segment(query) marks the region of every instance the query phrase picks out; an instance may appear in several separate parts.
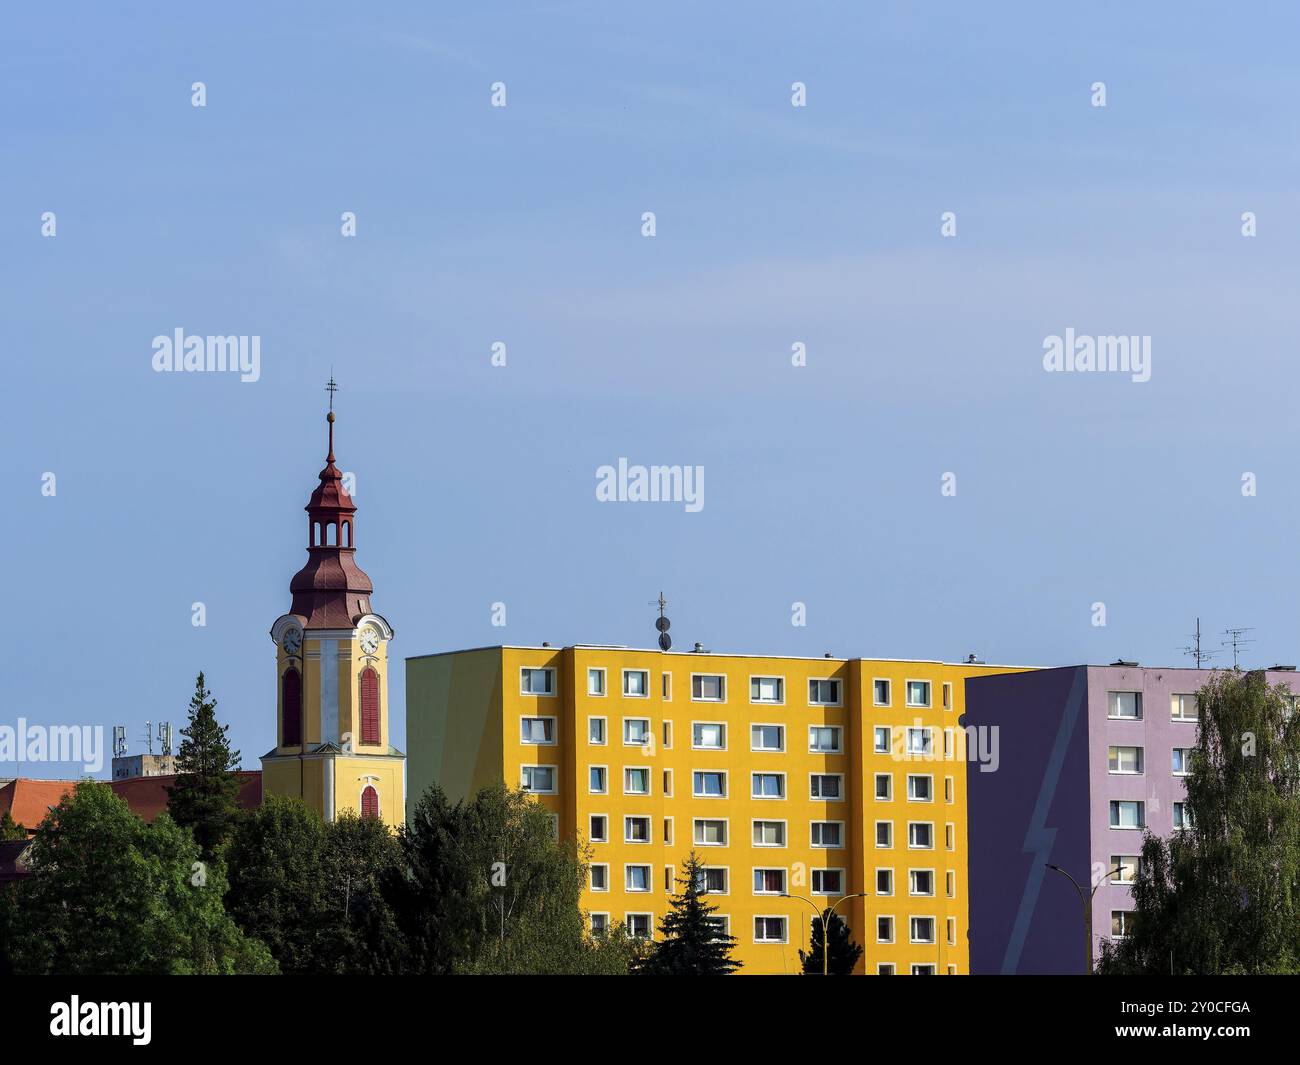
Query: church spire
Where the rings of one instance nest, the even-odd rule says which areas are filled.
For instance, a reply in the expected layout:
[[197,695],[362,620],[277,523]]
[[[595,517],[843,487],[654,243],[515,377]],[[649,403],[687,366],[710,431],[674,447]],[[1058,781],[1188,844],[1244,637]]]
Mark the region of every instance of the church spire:
[[305,508],[309,517],[308,562],[294,577],[290,586],[293,597],[291,612],[307,617],[307,628],[350,628],[361,615],[371,612],[369,598],[373,588],[369,578],[355,563],[355,507],[343,483],[343,474],[335,467],[334,436],[335,414],[331,407],[337,387],[332,376],[325,389],[331,394],[328,415],[328,448],[325,467],[319,473],[319,484],[312,493]]

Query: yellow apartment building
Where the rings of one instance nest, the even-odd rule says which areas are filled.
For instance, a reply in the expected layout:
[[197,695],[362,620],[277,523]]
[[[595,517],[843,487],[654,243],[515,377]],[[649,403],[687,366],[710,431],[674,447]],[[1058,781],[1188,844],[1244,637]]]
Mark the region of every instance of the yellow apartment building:
[[875,974],[967,974],[966,736],[960,725],[966,678],[1022,669],[978,663],[753,656],[578,645],[564,648],[497,646],[407,658],[407,732],[411,805],[436,780],[454,801],[498,780],[526,789],[554,814],[558,835],[575,836],[587,847],[591,873],[582,903],[593,929],[624,922],[635,935],[656,935],[683,860],[693,848],[707,861],[708,889],[747,973],[795,973],[816,910],[852,894],[838,909],[865,950],[857,971]]

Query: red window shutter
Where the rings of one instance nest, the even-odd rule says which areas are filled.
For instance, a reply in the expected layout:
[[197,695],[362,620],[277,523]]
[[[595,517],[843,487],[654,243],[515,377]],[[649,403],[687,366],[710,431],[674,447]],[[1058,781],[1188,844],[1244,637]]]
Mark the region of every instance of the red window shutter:
[[361,813],[362,817],[379,817],[379,811],[378,796],[376,791],[373,786],[367,785],[362,793],[361,802]]
[[379,711],[379,679],[376,670],[366,668],[361,675],[360,693],[361,697],[361,744],[376,745],[380,743]]
[[291,668],[283,674],[282,687],[283,746],[295,746],[301,744],[301,726],[302,718],[301,695],[301,678],[297,670]]

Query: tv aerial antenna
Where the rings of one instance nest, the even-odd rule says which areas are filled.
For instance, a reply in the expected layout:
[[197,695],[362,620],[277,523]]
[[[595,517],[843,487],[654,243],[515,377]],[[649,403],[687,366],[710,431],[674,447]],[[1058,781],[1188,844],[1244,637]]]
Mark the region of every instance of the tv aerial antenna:
[[658,642],[660,649],[666,652],[671,648],[672,642],[668,633],[671,626],[671,623],[665,612],[667,602],[661,590],[657,602],[659,610],[659,615],[655,622],[655,626],[659,633]]
[[1227,636],[1229,640],[1223,641],[1222,647],[1231,647],[1232,651],[1234,669],[1238,668],[1240,648],[1246,645],[1257,642],[1252,638],[1246,638],[1244,634],[1253,631],[1253,627],[1237,627],[1224,630],[1223,635]]
[[1196,618],[1196,632],[1189,637],[1194,640],[1192,644],[1179,649],[1184,655],[1194,658],[1197,669],[1202,668],[1204,662],[1219,654],[1218,650],[1213,651],[1202,649],[1202,636],[1199,617]]

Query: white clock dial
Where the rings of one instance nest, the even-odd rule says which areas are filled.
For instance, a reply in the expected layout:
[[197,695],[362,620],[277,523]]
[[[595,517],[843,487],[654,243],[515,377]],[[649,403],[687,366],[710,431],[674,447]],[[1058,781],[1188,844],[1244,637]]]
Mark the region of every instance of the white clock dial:
[[286,654],[293,655],[297,653],[301,645],[301,632],[296,629],[289,629],[284,634],[282,640],[282,645]]
[[374,654],[378,647],[379,643],[379,636],[377,632],[374,628],[368,627],[363,629],[360,638],[360,644],[363,651],[367,654]]

